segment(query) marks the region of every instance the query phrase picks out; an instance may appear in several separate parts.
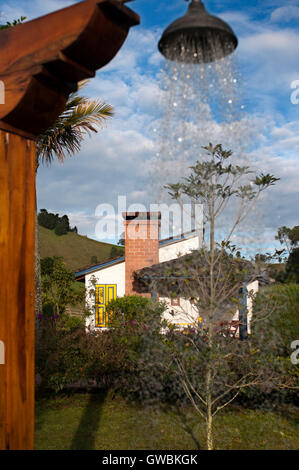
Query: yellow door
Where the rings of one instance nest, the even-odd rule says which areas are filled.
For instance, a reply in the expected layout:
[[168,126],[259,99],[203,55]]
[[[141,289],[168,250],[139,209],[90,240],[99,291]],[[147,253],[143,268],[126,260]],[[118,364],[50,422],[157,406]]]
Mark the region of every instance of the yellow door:
[[96,313],[95,326],[100,328],[104,328],[109,327],[109,313],[106,308],[107,304],[113,299],[115,299],[117,294],[117,285],[113,284],[104,284],[102,285],[96,285]]

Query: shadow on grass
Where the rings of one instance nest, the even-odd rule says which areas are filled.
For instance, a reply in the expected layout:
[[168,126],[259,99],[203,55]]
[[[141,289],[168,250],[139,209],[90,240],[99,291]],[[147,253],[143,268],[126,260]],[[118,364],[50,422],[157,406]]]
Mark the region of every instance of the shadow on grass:
[[73,438],[70,446],[70,450],[94,450],[96,434],[98,429],[101,418],[103,407],[108,392],[95,392],[90,394],[87,404],[83,412],[79,425]]
[[[192,424],[186,413],[187,409],[182,406],[172,406],[167,405],[162,408],[165,413],[170,414],[175,420],[179,427],[191,438],[195,445],[197,450],[202,450],[202,447],[194,431],[194,421]],[[192,415],[194,418],[194,413]]]

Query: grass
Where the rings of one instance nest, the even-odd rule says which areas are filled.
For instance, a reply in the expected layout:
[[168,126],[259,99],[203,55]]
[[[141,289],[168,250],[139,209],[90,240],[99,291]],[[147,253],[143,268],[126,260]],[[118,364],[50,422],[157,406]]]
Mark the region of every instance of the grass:
[[[39,240],[40,258],[58,256],[63,257],[68,268],[74,271],[78,270],[92,264],[91,261],[92,256],[96,256],[99,263],[111,258],[111,249],[114,245],[90,239],[72,232],[67,233],[66,235],[58,236],[55,234],[54,230],[50,230],[43,227],[39,226]],[[119,249],[124,251],[124,248],[118,247]]]
[[[37,400],[36,415],[36,427],[35,448],[41,450],[55,450],[80,449],[93,450],[192,450],[197,448],[190,435],[183,430],[179,419],[169,410],[159,410],[135,404],[129,404],[119,397],[114,398],[109,394],[86,394],[77,393],[69,395],[59,395],[55,398],[45,398]],[[299,448],[299,422],[298,409],[286,408],[280,412],[232,408],[219,416],[216,422],[215,431],[215,448],[220,449],[234,449],[255,450],[265,449],[290,450]],[[204,449],[205,443],[204,427],[201,422],[196,428],[196,436]],[[194,421],[194,412],[190,409],[189,413]]]

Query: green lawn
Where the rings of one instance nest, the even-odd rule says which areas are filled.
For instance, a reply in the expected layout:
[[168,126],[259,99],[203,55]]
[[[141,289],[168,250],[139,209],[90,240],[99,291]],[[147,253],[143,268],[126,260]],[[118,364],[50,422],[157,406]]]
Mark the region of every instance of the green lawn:
[[[78,393],[67,396],[61,395],[51,399],[37,399],[36,414],[36,427],[35,448],[45,450],[81,449],[116,450],[191,450],[196,449],[194,442],[189,434],[183,430],[179,418],[169,411],[160,411],[134,404],[129,404],[117,396],[114,400],[110,395],[90,394],[82,394]],[[287,408],[278,412],[246,410],[241,408],[235,408],[220,415],[216,422],[215,437],[216,449],[299,449],[299,420],[298,409]],[[201,424],[194,430],[198,439],[204,447],[205,442],[203,425]],[[194,417],[194,413],[190,409],[190,416]]]

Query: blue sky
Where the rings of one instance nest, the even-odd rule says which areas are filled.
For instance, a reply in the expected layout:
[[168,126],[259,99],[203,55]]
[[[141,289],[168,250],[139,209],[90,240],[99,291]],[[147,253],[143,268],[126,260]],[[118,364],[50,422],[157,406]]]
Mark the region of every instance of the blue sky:
[[[69,215],[73,225],[77,225],[80,233],[95,238],[95,210],[98,204],[107,203],[116,204],[118,195],[126,195],[129,202],[147,202],[150,189],[147,176],[154,153],[154,143],[151,125],[156,118],[159,87],[159,72],[164,60],[157,51],[157,42],[163,30],[168,24],[186,11],[186,3],[182,0],[136,0],[126,5],[141,15],[141,25],[132,30],[124,46],[116,57],[108,66],[101,70],[85,89],[85,95],[101,98],[115,107],[115,116],[102,131],[92,138],[87,138],[81,152],[64,163],[40,168],[37,181],[38,207]],[[291,83],[299,78],[299,0],[206,0],[205,4],[208,10],[229,22],[239,38],[237,55],[243,79],[243,86],[246,97],[246,111],[253,126],[257,129],[252,148],[252,158],[261,170],[273,173],[282,179],[265,199],[263,210],[263,225],[261,243],[271,244],[276,230],[281,225],[299,225],[299,106],[291,103]],[[74,3],[66,0],[0,0],[1,23],[23,15],[31,19]]]

